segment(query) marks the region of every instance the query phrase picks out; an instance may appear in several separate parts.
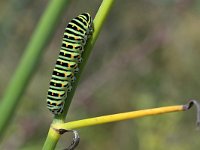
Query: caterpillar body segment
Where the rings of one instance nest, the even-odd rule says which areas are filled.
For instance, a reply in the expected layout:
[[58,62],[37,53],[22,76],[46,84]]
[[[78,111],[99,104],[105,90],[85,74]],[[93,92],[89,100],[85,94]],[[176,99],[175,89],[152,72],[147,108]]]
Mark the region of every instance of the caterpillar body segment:
[[82,61],[82,54],[84,51],[84,47],[87,41],[91,36],[93,32],[93,22],[91,17],[89,13],[84,13],[80,15],[71,20],[66,27],[62,41],[62,43],[58,58],[56,62],[55,68],[53,70],[52,76],[51,78],[47,96],[47,107],[54,115],[58,115],[62,113],[64,108],[65,100],[67,97],[67,93],[71,91],[73,87],[73,82],[75,82],[76,78],[76,73],[78,73],[79,69],[79,65]]

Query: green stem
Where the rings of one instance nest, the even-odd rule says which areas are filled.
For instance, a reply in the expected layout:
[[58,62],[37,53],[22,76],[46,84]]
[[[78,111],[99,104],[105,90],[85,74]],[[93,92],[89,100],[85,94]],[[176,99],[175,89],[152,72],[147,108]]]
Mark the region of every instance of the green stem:
[[88,41],[85,47],[85,50],[82,56],[83,60],[83,61],[79,66],[80,71],[79,72],[76,77],[77,80],[76,81],[73,85],[73,89],[72,90],[68,95],[65,102],[66,102],[65,104],[64,111],[60,116],[56,116],[55,119],[61,120],[65,121],[63,120],[65,119],[70,105],[74,94],[82,73],[83,69],[85,66],[90,55],[92,49],[98,37],[104,22],[108,15],[114,2],[114,0],[103,0],[103,1],[97,13],[93,22],[94,22],[94,31],[92,36]]
[[20,98],[24,92],[32,75],[33,75],[34,71],[38,65],[38,63],[42,55],[42,53],[45,47],[51,38],[53,33],[55,30],[58,22],[69,1],[70,0],[51,0],[38,25],[26,48],[24,55],[23,55],[18,67],[9,84],[6,90],[0,106],[0,114],[4,114],[0,116],[0,138],[3,134],[3,132],[8,125],[8,124],[12,117],[14,112],[16,109]]
[[[102,27],[105,20],[109,13],[114,2],[114,0],[103,0],[101,5],[98,11],[94,20],[94,31],[92,36],[88,41],[86,47],[85,45],[85,50],[82,57],[83,57],[84,60],[83,61],[79,66],[79,72],[76,77],[77,81],[73,84],[73,88],[71,92],[69,93],[68,94],[65,105],[64,110],[64,111],[61,115],[55,116],[55,117],[52,124],[61,123],[63,123],[67,114],[68,110],[72,100],[74,94],[84,67],[87,62],[88,59],[92,49],[97,39]],[[59,139],[60,138],[54,138],[50,132],[52,129],[50,128],[48,133],[47,138],[43,147],[43,150],[53,150],[55,147]]]
[[59,141],[60,135],[60,134],[50,127],[48,134],[48,137],[46,141],[43,146],[43,150],[54,150],[56,146],[58,139]]

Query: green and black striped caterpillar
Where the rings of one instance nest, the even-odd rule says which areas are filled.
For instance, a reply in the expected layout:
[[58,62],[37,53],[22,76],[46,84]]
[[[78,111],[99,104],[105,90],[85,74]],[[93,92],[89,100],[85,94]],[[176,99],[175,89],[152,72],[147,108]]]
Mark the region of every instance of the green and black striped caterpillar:
[[84,47],[87,41],[87,40],[91,35],[93,31],[93,22],[91,17],[89,13],[83,13],[70,21],[65,29],[63,40],[59,55],[54,69],[52,75],[50,82],[50,85],[48,90],[47,101],[47,106],[50,111],[54,114],[57,115],[62,113],[63,111],[64,106],[65,102],[65,98],[67,97],[67,92],[70,92],[73,86],[73,82],[76,80],[75,75],[79,70],[78,65],[82,60],[81,56],[84,50]]

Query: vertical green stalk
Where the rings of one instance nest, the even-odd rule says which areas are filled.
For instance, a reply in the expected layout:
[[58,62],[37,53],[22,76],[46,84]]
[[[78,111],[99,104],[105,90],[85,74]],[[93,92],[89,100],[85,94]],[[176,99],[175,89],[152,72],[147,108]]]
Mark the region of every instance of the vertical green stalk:
[[85,50],[82,56],[83,60],[83,61],[79,66],[79,70],[80,70],[76,77],[77,80],[76,81],[74,85],[73,83],[73,88],[72,90],[68,95],[65,101],[66,102],[65,104],[64,111],[60,116],[56,116],[57,120],[58,119],[64,120],[67,114],[67,112],[71,103],[73,96],[79,81],[84,67],[87,62],[88,59],[92,49],[98,37],[104,22],[108,15],[110,11],[113,4],[114,0],[103,0],[103,1],[97,13],[93,22],[94,22],[94,31],[92,36],[88,41],[85,47]]
[[0,118],[0,139],[3,134],[3,132],[7,126],[13,115],[13,114],[17,107],[17,105],[21,96],[25,90],[32,75],[39,62],[42,55],[42,53],[45,47],[51,38],[53,33],[55,30],[58,22],[69,1],[70,0],[51,0],[39,23],[32,36],[29,43],[26,48],[18,67],[9,84],[1,101],[2,101],[0,107],[0,114],[2,114]]
[[[82,57],[84,61],[79,65],[79,72],[76,77],[77,79],[75,83],[74,85],[73,83],[73,88],[71,92],[69,93],[68,94],[65,105],[64,110],[64,111],[61,115],[55,116],[55,117],[52,124],[61,123],[63,123],[67,114],[70,104],[77,86],[82,72],[85,65],[88,59],[92,49],[97,39],[102,27],[105,20],[109,13],[114,2],[114,0],[103,0],[101,5],[98,11],[94,20],[94,31],[92,36],[88,41],[86,47],[85,45],[85,50]],[[56,135],[55,130],[53,133],[52,128],[50,128],[48,133],[47,138],[43,147],[43,150],[52,150],[55,148],[60,136],[58,136],[58,132]]]

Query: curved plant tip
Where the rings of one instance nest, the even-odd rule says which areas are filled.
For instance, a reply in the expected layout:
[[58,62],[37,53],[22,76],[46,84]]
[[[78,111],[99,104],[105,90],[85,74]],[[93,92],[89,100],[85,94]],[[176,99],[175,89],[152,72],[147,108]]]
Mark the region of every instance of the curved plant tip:
[[67,132],[72,132],[74,136],[72,141],[70,145],[66,148],[63,150],[73,150],[78,146],[80,139],[78,132],[75,130],[70,130],[62,129],[58,129],[52,128],[61,135]]
[[199,128],[200,126],[200,103],[196,100],[193,99],[189,100],[187,104],[183,105],[183,109],[185,110],[189,110],[193,105],[195,105],[197,110],[197,119],[196,123]]

